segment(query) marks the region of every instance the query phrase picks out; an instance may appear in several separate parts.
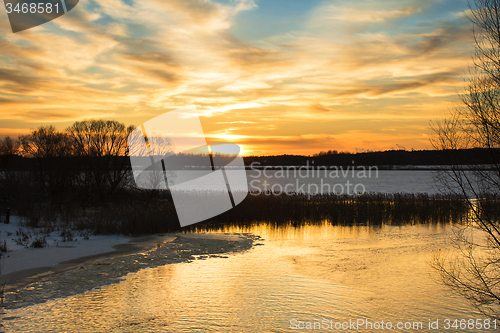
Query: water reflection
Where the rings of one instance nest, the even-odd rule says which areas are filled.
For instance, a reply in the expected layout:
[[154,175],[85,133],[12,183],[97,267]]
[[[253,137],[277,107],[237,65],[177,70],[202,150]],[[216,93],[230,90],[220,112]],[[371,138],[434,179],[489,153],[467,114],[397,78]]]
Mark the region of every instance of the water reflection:
[[306,321],[329,319],[336,321],[363,318],[396,322],[410,320],[418,320],[427,323],[429,319],[460,318],[480,318],[461,298],[455,297],[440,284],[437,273],[428,266],[434,252],[449,247],[450,225],[416,226],[348,227],[323,224],[299,227],[284,227],[276,228],[265,225],[227,228],[219,232],[250,232],[263,236],[262,246],[255,246],[252,250],[222,258],[214,258],[147,269],[128,276],[124,282],[80,295],[16,310],[6,311],[4,323],[7,332],[157,332],[290,332],[290,319]]

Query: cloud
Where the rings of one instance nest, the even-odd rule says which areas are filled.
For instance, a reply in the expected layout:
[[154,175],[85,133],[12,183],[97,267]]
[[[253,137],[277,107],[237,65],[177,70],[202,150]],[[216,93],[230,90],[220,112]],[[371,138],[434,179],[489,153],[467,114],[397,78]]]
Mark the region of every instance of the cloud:
[[415,15],[421,11],[421,9],[417,7],[405,7],[388,10],[372,9],[358,3],[352,5],[357,7],[352,7],[333,5],[329,5],[321,9],[326,12],[325,19],[337,21],[343,21],[355,24],[364,23],[375,23],[386,22],[398,18]]
[[17,94],[21,94],[28,93],[35,90],[40,87],[45,83],[43,78],[35,76],[25,72],[24,73],[11,69],[4,68],[0,70],[0,84],[6,91],[13,92]]
[[[242,0],[223,2],[204,0],[136,0],[131,7],[121,0],[83,1],[72,11],[48,24],[13,35],[4,20],[0,20],[0,93],[1,119],[16,119],[20,121],[57,122],[61,124],[80,119],[113,117],[121,121],[138,124],[156,115],[187,105],[196,104],[207,132],[211,135],[229,135],[258,151],[271,151],[299,146],[303,149],[336,149],[335,145],[350,149],[363,143],[352,135],[367,135],[377,142],[370,146],[389,147],[391,139],[409,132],[410,125],[421,126],[437,108],[448,108],[456,97],[456,91],[466,70],[471,48],[468,23],[456,10],[440,12],[431,1],[389,0],[323,3],[310,12],[308,20],[297,25],[296,29],[256,41],[243,40],[232,33],[231,27],[245,22],[239,19],[249,10],[260,11],[254,1]],[[401,144],[410,147],[412,137],[423,148],[421,128]],[[381,125],[380,131],[366,131],[366,124],[377,121]],[[391,128],[391,135],[381,134],[384,128]],[[348,133],[340,127],[339,122],[351,129]],[[224,128],[235,124],[239,127]]]

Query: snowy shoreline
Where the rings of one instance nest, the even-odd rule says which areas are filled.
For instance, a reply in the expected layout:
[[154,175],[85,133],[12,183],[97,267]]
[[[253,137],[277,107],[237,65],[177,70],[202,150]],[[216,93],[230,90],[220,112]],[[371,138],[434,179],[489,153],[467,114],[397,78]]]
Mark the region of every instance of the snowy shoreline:
[[[0,273],[0,286],[5,284],[5,292],[17,289],[41,277],[71,269],[75,266],[91,260],[96,260],[100,258],[121,255],[151,248],[156,244],[174,240],[175,236],[171,234],[165,234],[131,237],[121,235],[91,236],[74,234],[71,240],[64,241],[60,231],[53,231],[44,237],[46,244],[43,248],[34,248],[29,246],[33,240],[42,237],[39,229],[25,227],[19,217],[13,217],[10,224],[0,223],[0,241],[6,244],[8,252],[2,254],[0,261],[1,268]],[[20,233],[31,236],[22,243],[23,237]]]
[[[134,273],[142,269],[197,260],[204,260],[214,257],[224,257],[229,253],[244,251],[250,249],[259,237],[250,234],[192,233],[185,234],[181,233],[150,235],[135,237],[117,236],[89,236],[87,240],[79,236],[72,241],[60,242],[61,237],[58,232],[46,238],[49,246],[42,248],[26,248],[15,243],[15,229],[20,227],[19,220],[14,219],[9,225],[0,224],[1,237],[7,241],[7,245],[12,252],[3,253],[3,270],[0,279],[0,285],[5,284],[5,301],[0,307],[9,308],[19,308],[48,301],[56,298],[72,296],[111,284],[120,282],[127,274]],[[4,236],[7,232],[11,232],[10,239]]]

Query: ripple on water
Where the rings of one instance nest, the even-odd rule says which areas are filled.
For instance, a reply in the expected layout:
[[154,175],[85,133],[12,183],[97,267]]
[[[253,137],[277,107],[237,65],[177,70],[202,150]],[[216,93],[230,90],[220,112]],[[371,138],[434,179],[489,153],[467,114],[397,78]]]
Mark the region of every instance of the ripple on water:
[[212,257],[223,257],[220,253],[249,250],[254,240],[259,239],[255,236],[248,234],[238,234],[239,240],[234,240],[193,238],[180,234],[175,240],[156,247],[150,251],[97,260],[88,265],[82,265],[72,270],[48,276],[17,291],[5,293],[5,301],[1,306],[6,309],[13,309],[41,303],[58,298],[62,298],[79,294],[124,280],[127,274],[133,273],[145,268],[156,267],[175,263],[190,262],[194,260],[202,260]]
[[[434,251],[449,245],[449,237],[452,233],[449,227],[416,226],[371,228],[367,227],[336,227],[329,225],[277,228],[259,226],[252,229],[224,230],[238,232],[252,232],[264,238],[258,242],[265,245],[224,258],[212,257],[203,250],[186,257],[187,249],[180,244],[170,247],[180,264],[156,265],[129,275],[120,283],[74,296],[12,310],[6,310],[6,316],[16,318],[4,322],[6,332],[158,332],[290,332],[290,320],[312,321],[326,319],[337,321],[365,318],[375,321],[421,321],[427,323],[428,319],[459,318],[481,318],[464,300],[453,295],[440,284],[428,261]],[[139,257],[106,261],[110,266],[95,266],[111,274],[115,267],[145,267],[139,263],[160,263],[156,253],[145,258]],[[179,243],[193,241],[186,238]],[[201,247],[209,245],[197,243]]]

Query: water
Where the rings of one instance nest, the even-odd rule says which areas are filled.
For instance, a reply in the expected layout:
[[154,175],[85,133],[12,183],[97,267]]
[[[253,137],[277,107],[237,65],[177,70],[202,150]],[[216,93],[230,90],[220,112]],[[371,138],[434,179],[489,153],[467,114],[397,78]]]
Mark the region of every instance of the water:
[[[361,192],[374,192],[395,193],[399,192],[416,193],[438,193],[440,189],[436,182],[436,171],[400,170],[396,171],[386,170],[351,170],[338,171],[332,170],[305,170],[293,169],[288,171],[272,170],[247,170],[247,178],[250,191],[259,191],[272,190],[276,192],[288,192],[321,193],[334,192],[342,194],[349,194]],[[178,183],[204,175],[205,171],[178,171],[176,181]],[[206,184],[206,189],[217,188],[216,184]],[[191,190],[200,190],[199,183]],[[237,171],[230,170],[225,172],[229,174]]]
[[[446,189],[441,188],[436,182],[437,171],[423,170],[370,170],[358,170],[353,173],[351,169],[337,172],[331,169],[326,171],[322,170],[300,170],[297,166],[295,174],[292,168],[289,172],[277,170],[246,170],[248,185],[250,191],[274,190],[276,192],[295,192],[301,190],[307,193],[320,192],[318,193],[334,192],[345,194],[351,194],[355,189],[359,191],[370,192],[396,193],[398,192],[434,194]],[[176,171],[171,181],[178,184],[206,175],[207,171],[202,170],[188,171]],[[221,187],[216,183],[193,183],[191,187],[185,185],[185,189],[194,190],[210,190]],[[238,172],[234,170],[225,170],[228,175]],[[241,184],[237,183],[235,188],[240,188]],[[231,179],[239,181],[239,176]],[[317,189],[312,184],[318,185]]]
[[[429,266],[437,250],[450,248],[451,226],[404,226],[358,227],[324,225],[274,228],[266,225],[255,226],[249,229],[229,228],[224,232],[251,232],[262,237],[261,245],[257,245],[248,251],[231,255],[227,258],[213,258],[144,269],[128,276],[123,282],[79,295],[13,310],[5,310],[3,321],[5,332],[276,332],[289,332],[297,322],[363,320],[391,322],[422,322],[423,331],[433,331],[427,329],[429,320],[455,319],[482,318],[463,299],[454,295],[441,284],[438,273]],[[361,327],[357,331],[367,332],[376,331]],[[413,328],[399,331],[414,332]]]
[[299,172],[269,170],[265,173],[261,171],[251,170],[247,172],[250,191],[255,191],[268,189],[277,192],[296,192],[301,190],[307,193],[322,193],[335,192],[341,194],[349,194],[363,192],[373,192],[396,193],[400,192],[415,193],[427,193],[432,194],[437,193],[441,190],[436,183],[436,171],[425,171],[403,170],[394,171],[386,170],[367,170],[348,171],[322,170],[311,170]]

